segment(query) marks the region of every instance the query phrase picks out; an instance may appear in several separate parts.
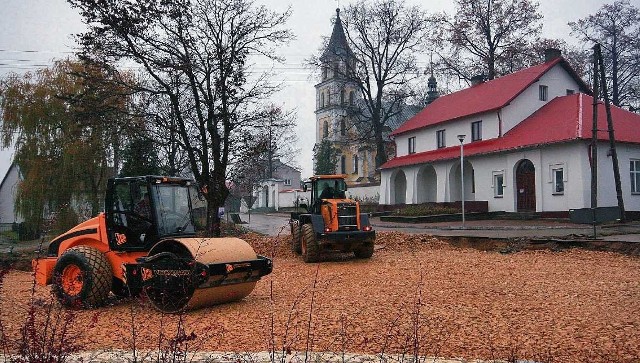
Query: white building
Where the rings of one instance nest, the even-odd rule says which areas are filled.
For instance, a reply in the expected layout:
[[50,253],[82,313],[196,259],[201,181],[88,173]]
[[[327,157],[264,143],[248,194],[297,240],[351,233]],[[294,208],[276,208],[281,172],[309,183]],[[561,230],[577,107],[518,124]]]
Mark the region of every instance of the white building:
[[23,218],[14,212],[17,189],[20,181],[20,174],[19,167],[13,162],[4,177],[0,183],[0,224],[5,226],[10,224],[23,222]]
[[[380,204],[414,204],[428,202],[452,202],[461,200],[461,173],[464,179],[464,200],[487,201],[489,211],[519,212],[524,211],[566,213],[569,209],[590,207],[590,144],[592,135],[593,103],[588,86],[581,80],[557,51],[549,50],[545,63],[486,82],[481,82],[461,91],[440,97],[392,133],[397,144],[397,157],[382,165]],[[612,106],[613,119],[626,211],[640,211],[640,115]],[[598,107],[598,206],[617,206],[617,201],[608,138],[605,108],[601,101]],[[464,171],[460,171],[460,143],[458,135],[464,135]]]

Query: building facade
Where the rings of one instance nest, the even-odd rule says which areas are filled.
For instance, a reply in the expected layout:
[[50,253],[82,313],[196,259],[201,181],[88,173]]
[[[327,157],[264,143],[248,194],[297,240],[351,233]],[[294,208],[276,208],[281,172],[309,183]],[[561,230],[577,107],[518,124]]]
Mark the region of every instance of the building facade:
[[0,183],[0,230],[8,228],[9,225],[23,222],[23,218],[15,213],[15,205],[17,189],[21,179],[19,167],[14,163],[12,163],[7,172]]
[[[439,98],[393,132],[398,150],[397,156],[382,166],[380,204],[414,204],[428,202],[448,202],[465,200],[488,201],[489,211],[525,212],[566,212],[571,209],[590,207],[591,158],[590,154],[593,123],[593,101],[589,89],[557,51],[551,49],[543,63]],[[612,106],[612,111],[625,205],[628,211],[640,211],[640,115]],[[598,206],[617,206],[604,104],[598,104]],[[461,169],[461,153],[465,160]]]

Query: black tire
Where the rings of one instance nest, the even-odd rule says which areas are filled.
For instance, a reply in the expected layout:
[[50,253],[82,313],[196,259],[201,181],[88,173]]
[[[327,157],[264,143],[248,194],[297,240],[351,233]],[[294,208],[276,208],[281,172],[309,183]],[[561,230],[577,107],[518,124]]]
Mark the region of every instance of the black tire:
[[303,260],[308,263],[317,262],[319,258],[319,247],[317,243],[315,233],[311,224],[304,224],[302,227],[302,240],[301,244]]
[[61,304],[67,307],[76,308],[87,308],[100,306],[104,304],[112,287],[112,272],[110,264],[102,252],[94,248],[86,246],[78,246],[69,249],[62,254],[58,260],[54,268],[54,274],[53,289],[54,293]]
[[300,254],[302,253],[301,238],[300,232],[299,221],[295,220],[290,223],[291,228],[292,244],[292,249],[295,253]]
[[356,258],[371,258],[374,252],[374,243],[372,242],[368,242],[360,246],[353,251]]

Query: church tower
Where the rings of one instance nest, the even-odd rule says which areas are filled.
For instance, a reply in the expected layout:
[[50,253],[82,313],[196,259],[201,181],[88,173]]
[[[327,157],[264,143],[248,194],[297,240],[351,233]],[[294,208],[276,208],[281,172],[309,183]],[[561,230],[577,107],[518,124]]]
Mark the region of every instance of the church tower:
[[[355,141],[355,129],[350,115],[354,115],[357,108],[358,88],[347,76],[348,72],[355,66],[355,57],[348,44],[340,16],[340,9],[336,9],[336,15],[332,33],[328,45],[320,57],[321,67],[321,73],[320,82],[315,85],[316,93],[316,147],[325,140],[330,142],[339,152],[337,163],[334,170],[338,174],[346,174],[348,183],[353,184],[368,176],[368,165],[374,165],[367,162],[371,155]],[[314,166],[318,161],[314,159]]]

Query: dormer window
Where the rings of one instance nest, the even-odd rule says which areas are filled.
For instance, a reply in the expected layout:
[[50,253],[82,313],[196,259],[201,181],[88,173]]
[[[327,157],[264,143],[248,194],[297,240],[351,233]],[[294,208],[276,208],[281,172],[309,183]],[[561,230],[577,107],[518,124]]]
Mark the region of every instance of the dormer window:
[[544,85],[540,85],[539,88],[539,100],[542,101],[547,101],[548,97],[548,86]]
[[446,147],[445,130],[438,130],[437,132],[436,130],[437,144],[437,148],[442,148]]
[[408,154],[414,154],[416,151],[416,137],[412,137],[408,138]]
[[472,141],[477,141],[482,140],[482,121],[476,121],[471,124],[471,129]]

